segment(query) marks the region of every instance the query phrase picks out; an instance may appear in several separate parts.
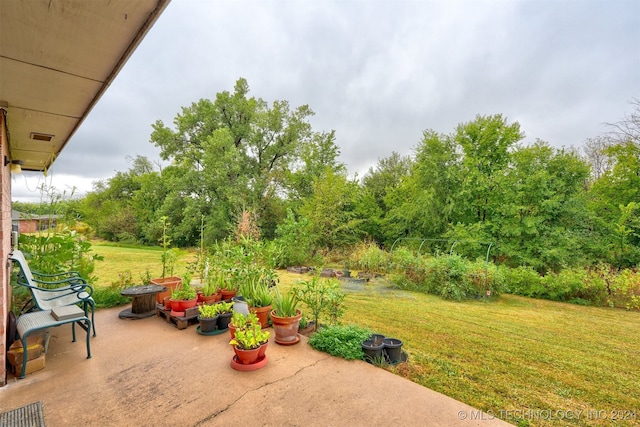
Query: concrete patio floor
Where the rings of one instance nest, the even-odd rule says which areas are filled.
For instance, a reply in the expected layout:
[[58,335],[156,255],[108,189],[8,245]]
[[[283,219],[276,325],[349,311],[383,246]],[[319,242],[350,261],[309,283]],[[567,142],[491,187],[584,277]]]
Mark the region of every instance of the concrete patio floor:
[[509,426],[469,406],[362,361],[347,361],[312,349],[304,336],[298,345],[280,346],[271,340],[267,352],[267,366],[252,372],[239,372],[230,367],[233,349],[228,345],[229,335],[204,336],[197,333],[195,324],[181,331],[160,317],[132,320],[119,319],[120,308],[98,310],[96,314],[97,337],[91,339],[92,359],[86,359],[85,334],[80,328],[77,342],[71,343],[71,327],[67,325],[50,330],[51,337],[44,369],[30,374],[20,381],[9,374],[8,384],[0,389],[0,413],[41,400],[47,426],[198,426],[242,424],[276,426],[370,426],[384,425],[459,426]]

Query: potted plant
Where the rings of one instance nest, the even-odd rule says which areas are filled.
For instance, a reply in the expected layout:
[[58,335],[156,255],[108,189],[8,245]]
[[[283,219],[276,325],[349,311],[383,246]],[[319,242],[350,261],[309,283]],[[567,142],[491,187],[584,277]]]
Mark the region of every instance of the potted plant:
[[269,313],[272,307],[273,297],[266,283],[260,281],[256,281],[251,286],[250,294],[247,299],[250,307],[250,312],[255,313],[263,329],[269,326]]
[[221,272],[220,281],[220,290],[223,300],[229,300],[233,298],[236,294],[238,290],[237,271],[235,269],[225,272]]
[[206,277],[200,298],[204,304],[211,304],[220,301],[222,296],[219,291],[220,289],[220,275],[218,271],[216,271]]
[[223,301],[215,304],[214,306],[218,314],[217,327],[219,330],[228,329],[230,321],[233,314],[233,302],[227,302]]
[[163,305],[165,298],[170,296],[175,289],[181,286],[181,278],[173,275],[176,262],[178,258],[178,253],[176,249],[170,248],[170,239],[167,234],[167,230],[168,226],[167,217],[163,216],[160,220],[162,224],[162,235],[160,242],[163,248],[163,252],[161,256],[162,268],[162,274],[160,278],[155,278],[150,281],[151,284],[165,286],[167,290],[156,294],[156,302]]
[[272,322],[275,332],[275,342],[282,345],[292,345],[297,343],[301,340],[298,334],[298,330],[302,313],[297,307],[299,300],[296,292],[290,291],[282,295],[276,287],[273,299],[273,305],[274,309],[270,312]]
[[368,340],[362,341],[362,349],[364,353],[366,361],[370,363],[380,363],[384,361],[384,357],[383,353],[385,336],[378,334],[372,334]]
[[245,314],[241,312],[234,311],[228,325],[229,331],[232,340],[235,336],[235,330],[243,327],[247,325],[255,322],[259,322],[256,315],[252,313]]
[[199,306],[199,311],[200,313],[198,317],[199,322],[200,332],[204,333],[208,333],[213,332],[217,330],[217,324],[219,316],[217,305],[208,305],[204,304]]
[[[235,365],[248,365],[266,363],[266,349],[270,335],[269,331],[263,331],[259,322],[253,320],[252,322],[236,329],[235,336],[230,342],[234,349],[235,356],[232,362],[235,362]],[[235,369],[234,363],[232,365]]]
[[184,311],[189,308],[195,307],[197,303],[197,294],[195,289],[190,284],[190,278],[188,274],[185,274],[185,278],[180,287],[174,290],[171,294],[171,303],[172,315],[177,316],[184,315]]

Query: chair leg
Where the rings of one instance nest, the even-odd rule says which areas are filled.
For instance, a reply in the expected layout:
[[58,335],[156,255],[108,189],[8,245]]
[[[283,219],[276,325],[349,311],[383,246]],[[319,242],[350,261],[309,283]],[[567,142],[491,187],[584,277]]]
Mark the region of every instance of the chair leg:
[[23,349],[23,356],[22,369],[21,374],[19,378],[21,379],[25,378],[26,374],[26,368],[28,359],[28,355],[27,338],[28,334],[24,334],[26,335],[21,338]]
[[83,303],[84,313],[85,311],[85,316],[88,317],[88,310],[89,306],[91,309],[91,320],[93,332],[93,337],[96,337],[95,322],[95,316],[94,318],[95,310],[95,303],[92,301],[84,301]]
[[86,324],[87,328],[86,333],[86,337],[87,355],[87,359],[90,359],[91,357],[90,344],[90,337],[91,323],[92,323],[87,317]]

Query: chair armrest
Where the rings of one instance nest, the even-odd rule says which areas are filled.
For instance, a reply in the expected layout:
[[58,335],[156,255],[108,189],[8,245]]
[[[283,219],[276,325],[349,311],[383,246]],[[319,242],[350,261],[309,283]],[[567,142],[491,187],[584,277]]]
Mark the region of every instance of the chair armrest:
[[[17,283],[22,286],[29,288],[34,291],[42,292],[46,294],[49,294],[53,297],[50,299],[54,299],[73,294],[77,294],[86,293],[86,296],[78,296],[79,302],[90,298],[93,293],[93,287],[82,280],[82,282],[71,279],[66,281],[52,282],[42,282],[36,281],[36,285],[40,284],[45,285],[45,287],[31,285],[24,281],[19,279]],[[57,285],[55,284],[68,283],[66,286],[47,287],[46,286]]]
[[43,273],[35,271],[31,271],[34,278],[44,278],[41,280],[45,280],[47,278],[56,278],[60,277],[64,279],[67,278],[73,278],[77,277],[80,278],[82,277],[79,272],[75,271],[69,271],[52,274]]
[[84,285],[88,284],[84,278],[80,277],[72,277],[64,279],[49,281],[42,280],[34,278],[35,285],[41,285],[48,288],[53,287],[58,288],[62,287],[61,285],[67,286]]

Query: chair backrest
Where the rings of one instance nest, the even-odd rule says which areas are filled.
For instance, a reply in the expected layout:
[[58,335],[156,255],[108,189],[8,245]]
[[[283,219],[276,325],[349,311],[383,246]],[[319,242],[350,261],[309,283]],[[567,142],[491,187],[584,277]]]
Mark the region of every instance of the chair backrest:
[[34,282],[34,278],[32,273],[23,254],[20,250],[14,249],[9,255],[9,259],[18,264],[22,273],[30,286],[36,286]]
[[18,250],[14,250],[9,256],[9,259],[18,264],[22,274],[18,278],[18,284],[23,285],[27,285],[32,295],[34,304],[41,310],[48,310],[53,308],[77,303],[84,299],[89,298],[89,294],[78,288],[64,286],[58,289],[53,288],[44,290],[40,287],[41,282],[36,281],[22,252]]

